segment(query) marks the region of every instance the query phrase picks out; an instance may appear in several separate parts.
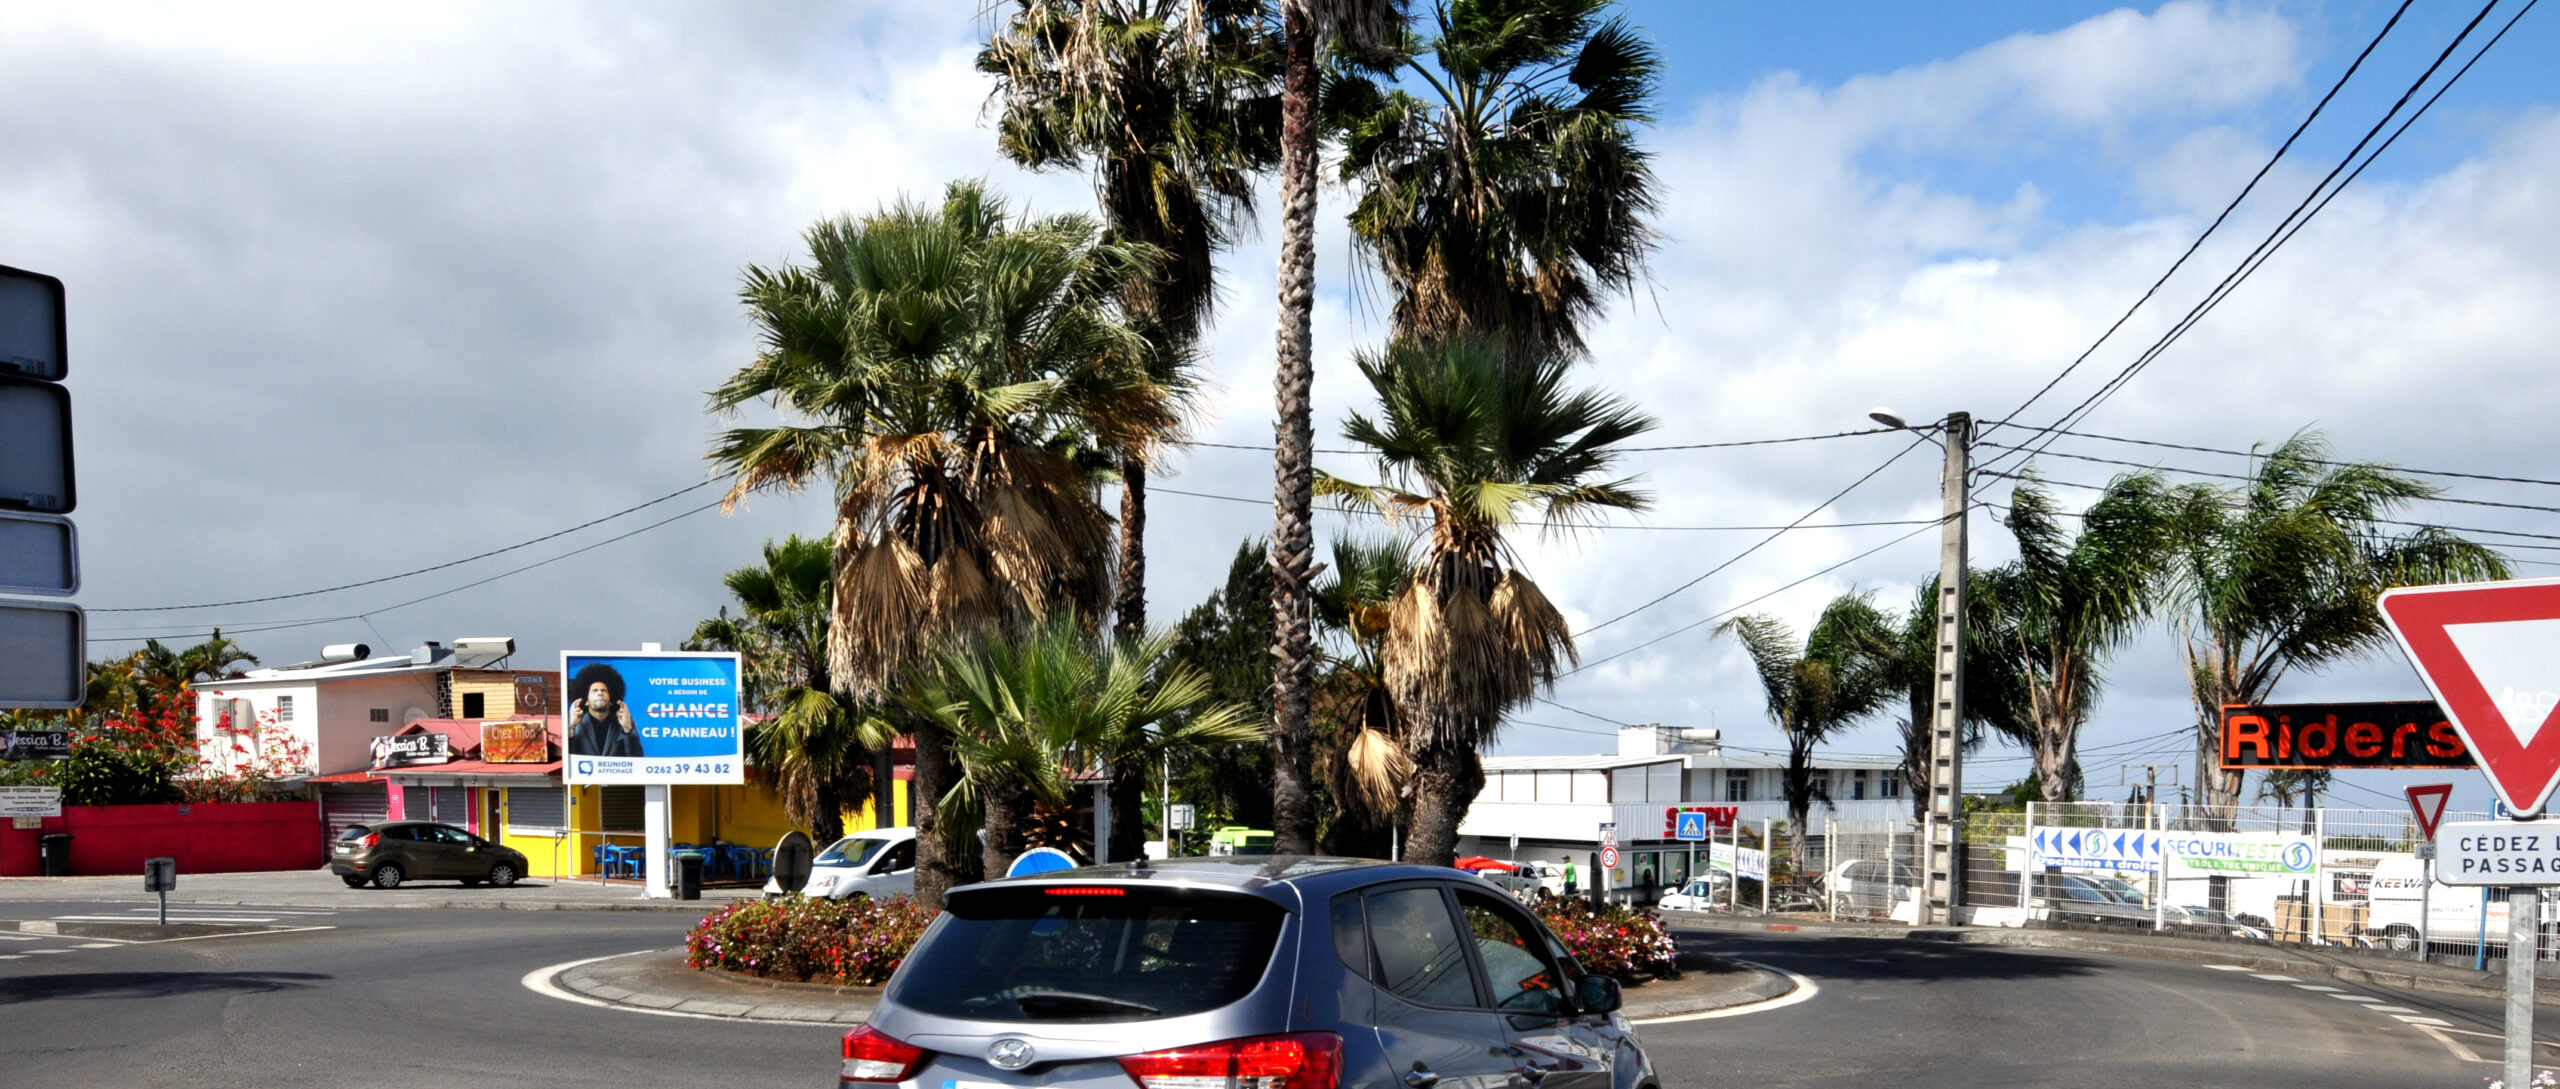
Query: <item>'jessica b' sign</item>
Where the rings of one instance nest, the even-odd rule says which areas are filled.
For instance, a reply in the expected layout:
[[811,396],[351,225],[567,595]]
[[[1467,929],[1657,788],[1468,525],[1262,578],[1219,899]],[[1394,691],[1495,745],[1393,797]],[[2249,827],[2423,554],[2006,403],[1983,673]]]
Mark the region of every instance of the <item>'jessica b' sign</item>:
[[2473,756],[2452,722],[2432,700],[2349,704],[2227,705],[2222,710],[2222,769],[2474,768]]

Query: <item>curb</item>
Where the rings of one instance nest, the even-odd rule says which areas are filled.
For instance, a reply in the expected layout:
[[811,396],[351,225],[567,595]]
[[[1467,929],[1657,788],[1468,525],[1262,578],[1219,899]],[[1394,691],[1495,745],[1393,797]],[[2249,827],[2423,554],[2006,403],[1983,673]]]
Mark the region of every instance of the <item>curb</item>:
[[1682,954],[1682,960],[1709,960],[1754,973],[1755,978],[1741,987],[1708,996],[1655,1002],[1628,1001],[1618,1012],[1629,1021],[1642,1021],[1741,1008],[1783,998],[1796,991],[1800,985],[1788,976],[1756,964],[1708,954]]
[[[2406,967],[2347,963],[2254,945],[2182,942],[2177,939],[2129,940],[2064,931],[2034,929],[1933,927],[1921,928],[1850,924],[1757,922],[1683,919],[1676,928],[1693,932],[1795,933],[1810,937],[1852,937],[1946,944],[2084,951],[2198,964],[2233,964],[2261,971],[2286,971],[2331,978],[2342,982],[2478,999],[2504,999],[2506,992],[2502,974],[2486,974],[2475,980],[2409,971]],[[2560,987],[2537,987],[2536,1005],[2560,1007]]]

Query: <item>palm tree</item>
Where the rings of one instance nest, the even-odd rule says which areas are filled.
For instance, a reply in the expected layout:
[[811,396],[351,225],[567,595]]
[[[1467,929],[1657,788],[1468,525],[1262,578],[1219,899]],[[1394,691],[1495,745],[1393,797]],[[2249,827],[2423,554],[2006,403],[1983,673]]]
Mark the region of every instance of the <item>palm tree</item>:
[[[1071,619],[1053,619],[1031,629],[954,646],[936,654],[936,669],[919,672],[899,698],[913,713],[936,722],[949,734],[963,773],[944,804],[981,811],[985,833],[982,872],[988,880],[1002,877],[1025,847],[1025,820],[1038,807],[1072,808],[1070,772],[1126,765],[1146,769],[1170,752],[1249,743],[1260,738],[1262,729],[1239,704],[1209,705],[1210,685],[1204,674],[1169,660],[1170,641],[1161,637],[1105,648]],[[966,851],[960,826],[945,825],[945,850]],[[1140,826],[1134,800],[1126,815],[1132,829]]]
[[2197,715],[2198,768],[2207,818],[2228,825],[2240,798],[2244,772],[2219,770],[2220,710],[2224,705],[2264,703],[2284,676],[2297,668],[2313,670],[2390,645],[2390,638],[2375,604],[2379,593],[2391,586],[2509,578],[2512,570],[2500,554],[2439,527],[2425,526],[2394,534],[2385,522],[2407,504],[2433,498],[2439,490],[2382,464],[2333,462],[2328,445],[2316,431],[2296,434],[2258,460],[2248,480],[2229,490],[2198,485],[2185,490],[2185,539],[2173,568],[2177,622]]
[[2031,475],[2014,490],[2007,522],[2021,553],[2005,574],[2015,588],[2017,617],[2015,657],[2026,689],[2029,741],[2038,780],[2048,803],[2072,797],[2078,733],[2093,710],[2102,686],[2105,659],[2135,633],[2160,600],[2162,580],[2178,548],[2181,499],[2153,472],[2118,476],[2082,515],[2082,529],[2075,539],[2061,526],[2062,513]]
[[1417,516],[1429,520],[1402,588],[1391,604],[1383,644],[1384,680],[1404,727],[1403,746],[1416,765],[1410,858],[1445,866],[1455,859],[1456,829],[1483,782],[1478,752],[1495,742],[1504,715],[1557,677],[1559,661],[1577,657],[1565,619],[1520,567],[1505,535],[1530,516],[1568,525],[1610,510],[1644,510],[1650,499],[1626,478],[1606,478],[1618,456],[1617,445],[1651,429],[1654,420],[1620,398],[1565,387],[1573,357],[1550,348],[1519,355],[1491,338],[1462,338],[1424,346],[1402,341],[1356,360],[1379,400],[1380,419],[1354,413],[1343,434],[1374,449],[1388,486],[1360,486],[1325,476],[1319,490],[1399,520]]
[[1834,601],[1801,645],[1785,622],[1763,614],[1744,614],[1719,624],[1714,634],[1733,637],[1741,644],[1763,688],[1767,712],[1788,743],[1788,763],[1782,774],[1783,793],[1789,809],[1790,848],[1800,872],[1806,864],[1806,828],[1813,803],[1830,801],[1826,790],[1815,778],[1812,757],[1814,747],[1848,725],[1883,708],[1902,689],[1883,660],[1867,652],[1862,636],[1871,632],[1872,608],[1859,596],[1849,595]]
[[1312,785],[1309,703],[1317,662],[1311,605],[1314,574],[1313,506],[1312,331],[1317,162],[1319,147],[1317,50],[1324,39],[1353,54],[1377,51],[1402,38],[1404,0],[1278,0],[1282,24],[1280,187],[1282,226],[1277,279],[1278,323],[1275,350],[1275,524],[1271,540],[1274,626],[1271,654],[1275,697],[1272,725],[1275,851],[1302,854],[1314,849],[1316,826]]
[[[1123,302],[1154,345],[1149,368],[1159,382],[1187,390],[1190,357],[1216,300],[1216,258],[1251,222],[1255,176],[1278,159],[1278,40],[1262,0],[1016,0],[1016,9],[979,54],[978,68],[997,77],[999,146],[1008,158],[1034,169],[1092,169],[1105,223],[1112,239],[1155,246],[1168,256],[1157,275],[1128,281]],[[1116,451],[1122,486],[1115,630],[1121,639],[1138,640],[1147,632],[1144,578],[1146,451]]]
[[[1916,590],[1910,609],[1898,617],[1874,606],[1866,594],[1843,594],[1828,607],[1823,617],[1855,652],[1872,656],[1891,686],[1904,697],[1901,777],[1911,799],[1915,821],[1925,815],[1932,785],[1938,580],[1934,576]],[[1964,748],[1969,754],[1995,734],[2024,743],[2029,734],[2016,648],[2016,615],[2007,571],[1969,570],[1964,656]]]
[[[1170,394],[1144,370],[1149,346],[1117,309],[1126,280],[1153,270],[1152,249],[1106,241],[1091,218],[1071,215],[1015,220],[980,183],[954,182],[936,207],[904,201],[866,217],[825,220],[808,229],[809,265],[748,269],[742,295],[762,341],[756,358],[711,394],[715,412],[766,399],[784,412],[786,423],[725,431],[708,458],[733,476],[731,503],[759,490],[829,482],[836,502],[827,660],[835,694],[865,708],[883,705],[911,667],[948,640],[1069,610],[1097,624],[1107,576],[1108,518],[1095,500],[1077,450],[1145,450],[1177,428]],[[954,779],[946,737],[921,719],[915,732],[919,899],[937,905],[945,887],[968,876],[939,849],[934,806]]]
[[1611,0],[1448,0],[1437,9],[1437,37],[1410,39],[1398,50],[1365,64],[1351,59],[1326,91],[1326,122],[1343,136],[1342,177],[1359,195],[1350,219],[1357,244],[1382,268],[1393,290],[1396,334],[1424,338],[1466,333],[1507,337],[1516,343],[1579,348],[1582,329],[1612,294],[1630,290],[1656,240],[1648,220],[1656,205],[1649,155],[1637,146],[1636,129],[1651,120],[1661,59],[1651,45],[1620,18],[1602,17]]
[[731,570],[722,581],[742,610],[734,617],[723,607],[718,616],[699,623],[685,648],[735,651],[741,655],[744,703],[768,716],[749,728],[747,743],[753,762],[780,797],[792,822],[809,827],[822,844],[843,836],[843,810],[860,807],[882,785],[880,826],[894,824],[875,757],[886,753],[886,738],[864,738],[856,710],[835,692],[827,661],[827,631],[832,593],[832,547],[826,540],[793,536],[763,545],[763,564]]
[[1335,538],[1329,579],[1318,586],[1314,603],[1319,626],[1344,653],[1328,653],[1328,666],[1313,695],[1320,779],[1335,804],[1319,845],[1325,855],[1383,857],[1391,846],[1392,825],[1402,808],[1403,785],[1409,781],[1414,767],[1394,740],[1404,735],[1385,677],[1384,648],[1393,602],[1411,575],[1410,547],[1400,541]]

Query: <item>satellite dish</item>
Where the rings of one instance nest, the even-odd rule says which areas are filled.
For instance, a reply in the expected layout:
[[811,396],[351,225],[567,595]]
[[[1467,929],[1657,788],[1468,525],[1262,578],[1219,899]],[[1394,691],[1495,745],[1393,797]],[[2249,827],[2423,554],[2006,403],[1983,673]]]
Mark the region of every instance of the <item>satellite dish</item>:
[[1036,847],[1024,852],[1016,858],[1006,873],[1007,878],[1052,872],[1076,868],[1077,862],[1063,851],[1048,847]]

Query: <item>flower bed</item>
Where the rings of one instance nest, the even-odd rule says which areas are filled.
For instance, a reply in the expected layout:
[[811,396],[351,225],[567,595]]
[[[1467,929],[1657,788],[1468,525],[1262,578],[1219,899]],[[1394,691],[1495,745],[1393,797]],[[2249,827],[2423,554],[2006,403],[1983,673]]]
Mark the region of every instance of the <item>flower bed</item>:
[[697,969],[720,969],[784,981],[872,987],[886,982],[937,914],[903,895],[884,900],[860,899],[842,902],[794,896],[776,900],[741,902],[711,913],[688,934],[687,966]]
[[1677,946],[1655,913],[1614,903],[1596,909],[1584,898],[1546,900],[1535,907],[1539,915],[1588,973],[1616,978],[1625,986],[1635,986],[1653,978],[1677,978]]

